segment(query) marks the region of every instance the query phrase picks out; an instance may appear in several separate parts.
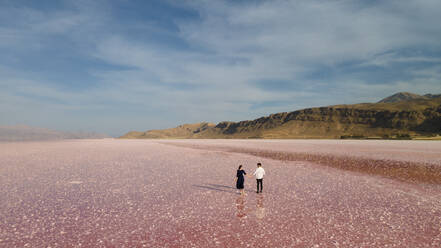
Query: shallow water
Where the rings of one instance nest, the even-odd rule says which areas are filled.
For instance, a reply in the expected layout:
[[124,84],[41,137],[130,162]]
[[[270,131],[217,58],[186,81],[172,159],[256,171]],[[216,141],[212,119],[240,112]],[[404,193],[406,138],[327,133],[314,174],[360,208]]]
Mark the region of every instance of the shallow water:
[[[180,142],[189,145],[242,147],[310,153],[322,153],[369,158],[431,163],[438,164],[441,159],[441,142],[323,141],[269,141],[202,140],[168,141],[130,140],[78,140],[52,142],[0,143],[0,247],[219,247],[386,247],[441,247],[441,185],[419,183],[408,183],[383,177],[333,168],[306,161],[283,161],[212,149],[197,149],[175,146],[167,143]],[[248,174],[252,174],[257,162],[262,162],[267,174],[264,180],[264,194],[255,194],[255,179],[245,178],[246,196],[240,196],[236,191],[234,177],[238,165],[242,163]]]

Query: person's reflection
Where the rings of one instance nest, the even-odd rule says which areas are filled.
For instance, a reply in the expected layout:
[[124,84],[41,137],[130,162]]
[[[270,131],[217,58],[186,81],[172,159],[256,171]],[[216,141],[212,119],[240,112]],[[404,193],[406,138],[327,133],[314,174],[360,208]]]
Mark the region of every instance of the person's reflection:
[[264,198],[262,194],[261,194],[257,197],[256,202],[256,213],[255,211],[256,216],[258,219],[262,219],[264,218],[266,214],[265,213],[264,202]]
[[245,199],[243,195],[240,195],[236,200],[237,214],[235,215],[239,218],[246,218],[245,205]]

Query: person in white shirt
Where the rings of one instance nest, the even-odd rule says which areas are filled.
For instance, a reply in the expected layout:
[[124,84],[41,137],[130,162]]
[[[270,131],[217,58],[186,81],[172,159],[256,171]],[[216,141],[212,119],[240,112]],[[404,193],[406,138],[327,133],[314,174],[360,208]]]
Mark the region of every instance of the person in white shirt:
[[265,170],[262,167],[261,163],[257,163],[257,168],[254,173],[253,175],[256,177],[257,185],[257,192],[255,193],[259,193],[259,184],[260,186],[260,193],[262,193],[263,187],[263,178],[265,174]]

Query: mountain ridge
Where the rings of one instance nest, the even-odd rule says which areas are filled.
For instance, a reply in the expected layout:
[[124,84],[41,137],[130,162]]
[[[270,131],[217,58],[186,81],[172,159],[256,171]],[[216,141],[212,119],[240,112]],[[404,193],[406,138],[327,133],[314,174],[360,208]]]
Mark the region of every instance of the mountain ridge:
[[427,97],[412,93],[408,92],[399,92],[395,94],[394,94],[379,101],[378,103],[393,103],[403,101],[413,100],[418,99],[426,99]]
[[[423,96],[406,92],[400,92],[375,103],[365,103],[345,105],[335,105],[323,107],[309,108],[288,112],[277,113],[255,119],[236,122],[224,121],[214,125],[206,125],[204,129],[196,128],[203,123],[187,124],[174,128],[161,130],[153,130],[130,136],[126,134],[120,138],[252,138],[333,138],[356,137],[378,137],[382,138],[399,137],[406,137],[422,135],[427,135],[431,136],[441,134],[441,95],[427,94]],[[186,125],[195,127],[184,134],[180,131],[180,135],[171,135]]]

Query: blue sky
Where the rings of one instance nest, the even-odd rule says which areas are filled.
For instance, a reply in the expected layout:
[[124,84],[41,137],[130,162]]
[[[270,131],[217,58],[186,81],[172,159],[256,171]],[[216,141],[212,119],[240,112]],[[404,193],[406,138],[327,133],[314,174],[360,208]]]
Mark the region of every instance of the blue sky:
[[233,121],[257,118],[272,113],[343,103],[374,102],[399,91],[408,91],[421,94],[441,92],[441,0],[429,0],[351,1],[347,0],[261,1],[179,1],[82,0],[50,1],[1,0],[0,8],[0,125],[24,124],[61,130],[105,132],[116,137],[130,130],[143,130],[172,127],[183,123]]

